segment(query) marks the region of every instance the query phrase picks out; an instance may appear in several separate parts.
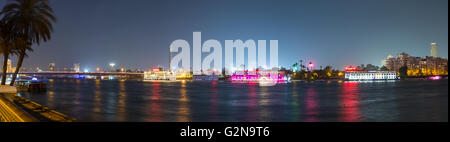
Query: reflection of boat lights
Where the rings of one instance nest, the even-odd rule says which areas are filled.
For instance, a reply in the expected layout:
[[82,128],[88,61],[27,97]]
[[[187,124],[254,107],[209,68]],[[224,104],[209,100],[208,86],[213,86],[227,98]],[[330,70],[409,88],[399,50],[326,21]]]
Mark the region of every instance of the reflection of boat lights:
[[439,76],[433,76],[431,77],[430,78],[430,79],[435,80],[440,80],[442,78]]

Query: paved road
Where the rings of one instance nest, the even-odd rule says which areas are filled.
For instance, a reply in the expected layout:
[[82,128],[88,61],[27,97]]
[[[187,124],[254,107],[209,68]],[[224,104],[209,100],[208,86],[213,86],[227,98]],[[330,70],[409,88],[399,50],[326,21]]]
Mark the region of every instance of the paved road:
[[2,97],[0,97],[0,122],[25,122],[23,118],[19,116],[20,115],[16,113],[16,110],[15,112],[13,107],[12,109],[10,102],[5,99]]

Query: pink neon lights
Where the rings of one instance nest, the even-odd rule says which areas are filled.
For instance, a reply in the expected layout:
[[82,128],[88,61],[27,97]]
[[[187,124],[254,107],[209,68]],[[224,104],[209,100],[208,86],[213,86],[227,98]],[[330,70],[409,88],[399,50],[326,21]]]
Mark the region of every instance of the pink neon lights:
[[231,80],[234,81],[244,81],[249,82],[268,81],[276,81],[280,82],[283,81],[287,81],[287,77],[283,74],[278,72],[272,71],[241,71],[235,73],[231,76]]
[[439,76],[433,76],[429,78],[432,80],[440,80],[442,78]]

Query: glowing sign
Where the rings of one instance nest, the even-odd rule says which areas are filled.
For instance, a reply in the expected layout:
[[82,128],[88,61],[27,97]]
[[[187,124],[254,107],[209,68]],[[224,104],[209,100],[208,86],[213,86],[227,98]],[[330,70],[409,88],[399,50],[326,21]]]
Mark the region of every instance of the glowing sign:
[[346,66],[345,71],[349,72],[347,71],[357,71],[359,70],[355,67],[349,66],[351,67],[347,67]]

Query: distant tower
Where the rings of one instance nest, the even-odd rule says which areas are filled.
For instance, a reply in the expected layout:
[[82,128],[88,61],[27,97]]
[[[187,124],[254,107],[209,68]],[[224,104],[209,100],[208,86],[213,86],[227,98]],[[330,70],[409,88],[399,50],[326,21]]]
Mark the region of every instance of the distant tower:
[[50,63],[49,66],[49,71],[55,71],[55,63]]
[[434,57],[438,57],[438,50],[437,43],[431,43],[431,56]]
[[115,63],[111,63],[109,64],[110,68],[110,72],[115,72],[115,67],[114,69]]
[[169,67],[168,71],[170,72],[172,69],[171,65],[172,55],[172,51],[171,53],[169,48]]
[[12,68],[12,63],[10,59],[8,59],[7,62],[7,72],[14,72]]
[[74,64],[74,72],[80,72],[80,64]]

